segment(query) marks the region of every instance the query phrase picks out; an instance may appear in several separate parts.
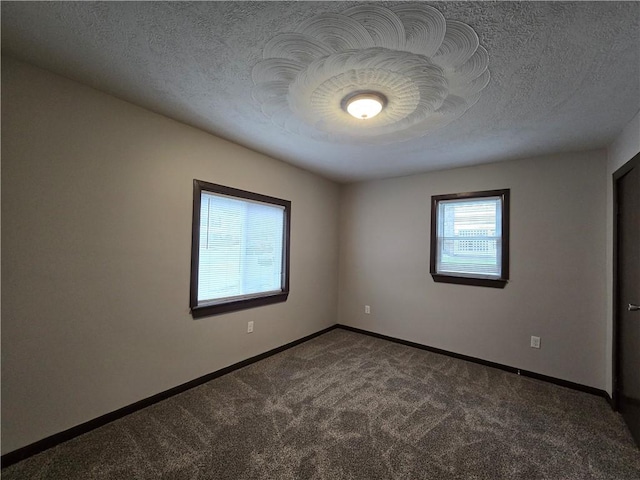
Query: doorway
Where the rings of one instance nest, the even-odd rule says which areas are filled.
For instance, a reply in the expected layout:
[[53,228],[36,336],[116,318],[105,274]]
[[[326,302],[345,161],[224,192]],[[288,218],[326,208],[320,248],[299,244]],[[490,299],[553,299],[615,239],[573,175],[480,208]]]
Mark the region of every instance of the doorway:
[[623,416],[636,442],[640,447],[640,153],[613,174],[614,185],[613,195],[614,205],[614,317],[613,328],[614,340],[613,405]]

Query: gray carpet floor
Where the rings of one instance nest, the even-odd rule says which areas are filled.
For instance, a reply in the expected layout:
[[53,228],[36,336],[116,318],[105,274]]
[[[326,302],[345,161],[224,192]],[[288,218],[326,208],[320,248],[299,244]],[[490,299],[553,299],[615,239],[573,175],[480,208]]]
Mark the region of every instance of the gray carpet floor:
[[602,398],[509,373],[344,330],[336,329],[291,349],[217,379],[128,416],[2,470],[2,479],[192,479],[367,479],[470,479],[576,480],[599,479],[624,480],[640,479],[640,454],[622,420]]

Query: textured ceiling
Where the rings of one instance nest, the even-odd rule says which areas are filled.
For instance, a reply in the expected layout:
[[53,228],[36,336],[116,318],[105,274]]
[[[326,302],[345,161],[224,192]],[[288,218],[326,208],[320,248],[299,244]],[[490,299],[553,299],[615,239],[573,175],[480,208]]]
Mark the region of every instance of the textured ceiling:
[[[260,98],[256,99],[252,71],[263,59],[264,46],[277,34],[291,32],[308,19],[324,13],[339,14],[361,2],[2,2],[2,52],[29,62],[147,108],[341,182],[401,175],[556,152],[606,147],[640,108],[640,2],[426,2],[440,11],[447,20],[471,25],[488,54],[490,81],[475,104],[446,126],[427,131],[424,135],[380,145],[301,133],[306,125],[282,127],[263,112]],[[376,2],[377,6],[397,8],[397,2]]]
[[[349,8],[339,14],[327,13],[314,16],[297,25],[294,32],[277,34],[264,46],[263,59],[253,69],[254,99],[262,104],[262,111],[277,125],[293,133],[334,143],[341,142],[362,146],[395,143],[423,136],[456,120],[475,104],[490,80],[487,51],[481,46],[475,30],[462,22],[447,19],[436,9],[426,4],[402,3],[387,8],[376,4],[364,4]],[[347,114],[344,108],[348,99],[363,92],[380,94],[385,106],[380,114],[365,121]]]

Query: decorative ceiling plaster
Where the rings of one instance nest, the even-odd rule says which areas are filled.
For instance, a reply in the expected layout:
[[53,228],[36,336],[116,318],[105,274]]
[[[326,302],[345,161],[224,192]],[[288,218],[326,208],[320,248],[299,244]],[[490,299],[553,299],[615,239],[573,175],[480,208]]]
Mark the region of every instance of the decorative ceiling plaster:
[[[487,50],[479,45],[478,36],[470,26],[460,21],[448,20],[435,8],[422,4],[400,4],[389,8],[365,3],[338,13],[323,13],[303,21],[293,31],[276,35],[264,46],[263,59],[253,69],[253,99],[261,104],[262,111],[275,124],[288,131],[320,140],[345,143],[388,144],[422,136],[457,119],[476,103],[490,79]],[[358,91],[380,92],[387,100],[384,110],[374,118],[365,120],[357,119],[346,113],[343,107],[344,98]]]

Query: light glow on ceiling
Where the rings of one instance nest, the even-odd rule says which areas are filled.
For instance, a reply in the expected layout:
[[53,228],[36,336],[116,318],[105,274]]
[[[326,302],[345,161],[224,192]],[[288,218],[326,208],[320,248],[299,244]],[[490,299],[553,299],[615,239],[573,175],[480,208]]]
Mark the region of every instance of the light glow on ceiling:
[[[376,4],[357,5],[337,13],[325,13],[308,18],[288,31],[276,34],[264,47],[262,60],[253,67],[252,76],[255,85],[252,95],[264,114],[275,124],[294,134],[336,143],[385,144],[404,141],[423,136],[458,119],[479,100],[482,90],[489,84],[488,53],[479,43],[478,35],[468,24],[455,20],[448,20],[436,9],[428,5],[402,2],[389,8]],[[378,93],[385,100],[379,103],[371,100],[360,102],[355,98],[359,93]],[[361,104],[376,107],[372,112],[359,110]]]

